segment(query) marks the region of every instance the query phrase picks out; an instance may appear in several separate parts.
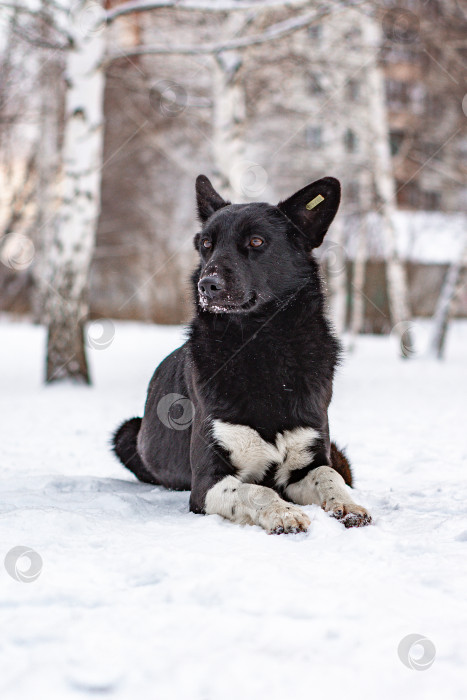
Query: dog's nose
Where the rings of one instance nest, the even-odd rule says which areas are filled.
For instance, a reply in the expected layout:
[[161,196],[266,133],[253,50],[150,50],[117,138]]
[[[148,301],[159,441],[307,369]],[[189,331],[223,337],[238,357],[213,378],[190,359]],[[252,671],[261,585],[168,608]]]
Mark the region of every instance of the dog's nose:
[[224,290],[225,286],[221,278],[217,275],[213,275],[204,277],[199,281],[198,286],[199,292],[210,300],[214,300]]

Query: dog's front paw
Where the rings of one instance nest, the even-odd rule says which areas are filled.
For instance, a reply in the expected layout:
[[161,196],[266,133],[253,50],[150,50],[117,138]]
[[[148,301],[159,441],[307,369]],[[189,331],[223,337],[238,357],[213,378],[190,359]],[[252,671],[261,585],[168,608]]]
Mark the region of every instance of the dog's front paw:
[[371,524],[372,520],[371,516],[365,508],[352,502],[348,503],[334,503],[324,504],[324,510],[331,513],[332,516],[342,522],[346,528],[355,527],[361,527]]
[[262,509],[259,515],[259,524],[270,534],[295,534],[299,532],[306,532],[310,524],[310,520],[306,514],[299,508],[284,502],[275,502]]

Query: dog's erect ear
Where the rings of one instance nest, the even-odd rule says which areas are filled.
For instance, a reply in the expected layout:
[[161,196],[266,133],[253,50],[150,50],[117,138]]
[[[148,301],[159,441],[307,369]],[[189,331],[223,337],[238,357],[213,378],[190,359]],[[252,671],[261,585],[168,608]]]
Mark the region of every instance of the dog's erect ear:
[[199,175],[196,180],[196,192],[198,212],[200,221],[203,223],[216,211],[221,208],[231,203],[226,201],[216,192],[208,178],[204,175]]
[[311,248],[320,246],[329,227],[339,207],[341,190],[339,181],[331,177],[325,177],[310,184],[297,192],[286,200],[279,203],[278,207],[285,215],[305,236]]

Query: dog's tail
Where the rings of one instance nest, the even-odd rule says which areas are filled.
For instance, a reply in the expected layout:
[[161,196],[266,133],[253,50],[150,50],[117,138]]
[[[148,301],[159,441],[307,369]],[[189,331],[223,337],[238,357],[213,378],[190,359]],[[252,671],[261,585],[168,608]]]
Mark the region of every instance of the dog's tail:
[[349,461],[343,451],[337,448],[336,444],[333,442],[331,442],[331,465],[343,478],[345,482],[348,486],[353,486],[353,480],[351,468]]
[[156,484],[157,482],[144,466],[137,449],[137,437],[142,423],[142,419],[138,417],[125,421],[115,432],[112,439],[113,450],[118,457],[125,466],[136,475],[139,480],[147,483]]

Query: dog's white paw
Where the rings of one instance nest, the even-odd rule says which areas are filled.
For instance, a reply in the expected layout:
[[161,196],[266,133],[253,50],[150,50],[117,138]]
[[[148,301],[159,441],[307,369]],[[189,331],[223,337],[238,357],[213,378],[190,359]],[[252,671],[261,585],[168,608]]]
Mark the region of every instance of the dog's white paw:
[[258,524],[266,530],[270,534],[288,534],[302,532],[306,532],[310,524],[310,520],[306,514],[298,507],[283,501],[281,502],[274,502],[267,506],[261,509],[258,515]]
[[324,504],[323,505],[324,510],[331,513],[333,517],[334,517],[344,524],[348,528],[365,526],[371,524],[372,520],[371,516],[365,508],[352,502],[344,502],[336,503],[334,500]]

